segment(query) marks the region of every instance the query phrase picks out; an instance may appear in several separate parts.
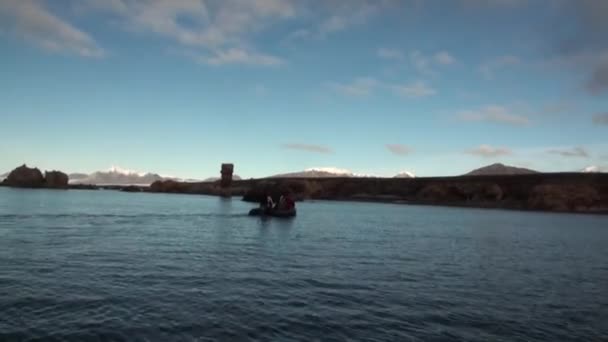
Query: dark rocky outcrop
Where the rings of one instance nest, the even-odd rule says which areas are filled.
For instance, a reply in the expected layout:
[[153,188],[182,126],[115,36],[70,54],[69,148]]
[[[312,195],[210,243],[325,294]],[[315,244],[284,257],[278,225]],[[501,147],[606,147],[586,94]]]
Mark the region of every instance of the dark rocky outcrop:
[[67,189],[69,178],[65,173],[58,171],[45,171],[44,176],[38,168],[30,168],[24,164],[10,172],[5,180],[3,181],[3,185],[12,187],[31,188]]
[[43,175],[41,171],[37,168],[29,168],[25,164],[10,172],[4,182],[5,185],[13,187],[36,188],[41,188],[45,186],[45,180]]
[[69,187],[69,189],[78,190],[99,190],[100,188],[101,187],[91,184],[70,184]]
[[144,188],[139,186],[125,186],[120,189],[120,191],[125,192],[143,192],[144,190]]
[[533,210],[592,213],[608,213],[608,174],[557,173],[553,174],[533,174],[497,176],[474,176],[431,178],[397,179],[327,178],[309,179],[270,179],[246,181],[249,188],[243,199],[247,201],[256,201],[265,193],[275,196],[286,189],[290,191],[299,199],[357,200],[419,204]]
[[68,189],[68,183],[69,179],[67,174],[59,171],[45,171],[45,187],[49,188],[64,189]]

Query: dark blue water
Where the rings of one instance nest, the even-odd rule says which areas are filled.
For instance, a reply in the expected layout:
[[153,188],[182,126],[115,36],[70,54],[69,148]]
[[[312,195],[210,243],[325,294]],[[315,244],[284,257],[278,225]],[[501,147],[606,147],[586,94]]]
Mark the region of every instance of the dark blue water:
[[106,191],[66,191],[0,189],[0,341],[43,340],[208,341],[346,341],[608,341],[608,217],[357,203],[319,202],[298,203],[298,217],[292,220],[264,220],[245,216],[251,204],[203,196],[135,194]]

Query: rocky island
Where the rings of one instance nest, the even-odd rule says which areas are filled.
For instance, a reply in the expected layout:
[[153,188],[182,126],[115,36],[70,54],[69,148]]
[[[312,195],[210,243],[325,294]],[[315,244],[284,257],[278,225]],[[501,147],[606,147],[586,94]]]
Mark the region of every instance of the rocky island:
[[10,172],[3,181],[2,185],[14,187],[29,188],[41,188],[64,189],[68,189],[68,175],[59,171],[45,171],[44,176],[38,168],[30,168],[24,164]]

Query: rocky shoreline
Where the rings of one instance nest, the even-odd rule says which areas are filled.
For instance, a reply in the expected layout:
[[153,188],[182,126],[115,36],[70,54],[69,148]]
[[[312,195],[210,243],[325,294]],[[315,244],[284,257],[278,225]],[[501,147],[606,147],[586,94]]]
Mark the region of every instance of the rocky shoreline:
[[157,181],[148,186],[117,186],[69,185],[66,174],[57,171],[45,172],[44,177],[38,169],[30,169],[24,165],[14,170],[0,185],[19,187],[71,189],[76,190],[95,190],[100,189],[136,192],[191,194],[231,197],[235,196],[240,197],[245,201],[256,202],[266,193],[278,198],[283,191],[290,191],[297,200],[324,200],[376,202],[467,207],[579,213],[595,213],[608,214],[608,173],[541,173],[514,175],[498,175],[414,178],[355,178],[351,177],[317,178],[269,178],[232,181],[231,186],[226,188],[221,186],[221,182],[180,182],[172,180]]
[[449,206],[581,213],[608,213],[608,174],[568,173],[539,173],[537,174],[494,176],[467,176],[399,179],[395,178],[274,178],[234,181],[230,190],[222,190],[216,183],[182,183],[170,181],[156,182],[145,191],[167,193],[181,193],[215,195],[243,196],[243,200],[255,202],[266,192],[278,197],[282,191],[289,191],[299,200],[331,200],[381,202]]

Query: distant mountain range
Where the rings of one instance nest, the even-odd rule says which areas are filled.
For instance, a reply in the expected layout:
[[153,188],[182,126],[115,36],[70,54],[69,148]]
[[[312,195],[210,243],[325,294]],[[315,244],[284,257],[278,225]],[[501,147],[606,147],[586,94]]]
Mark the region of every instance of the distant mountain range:
[[[172,180],[184,182],[214,182],[219,180],[219,177],[210,177],[203,180],[189,179],[183,179],[167,176],[162,176],[158,174],[149,172],[145,173],[122,169],[117,167],[113,167],[106,171],[100,171],[89,174],[83,173],[72,173],[68,175],[70,184],[120,185],[149,185],[155,181],[164,180]],[[361,178],[380,177],[371,175],[357,174],[345,169],[331,168],[311,168],[303,171],[279,174],[267,178],[320,178],[343,177],[357,177]],[[470,176],[491,175],[510,175],[539,173],[538,171],[496,163],[472,171],[464,175]],[[608,172],[608,168],[599,166],[592,165],[578,171],[584,173],[593,173]],[[395,178],[416,178],[414,174],[408,171],[403,171],[392,177]],[[9,176],[9,171],[0,175],[0,182]],[[243,179],[237,175],[233,175],[234,181]]]
[[[345,169],[333,168],[311,168],[303,171],[280,174],[274,175],[267,178],[328,178],[347,177],[370,178],[384,178],[378,176],[354,173],[350,171]],[[413,173],[406,171],[394,175],[394,178],[413,178],[415,177]]]
[[[106,171],[98,171],[90,174],[82,173],[73,173],[69,174],[69,180],[70,184],[83,184],[106,185],[149,185],[156,181],[169,180],[173,180],[183,182],[200,182],[202,180],[192,179],[184,179],[168,176],[162,176],[158,174],[149,172],[140,172],[124,169],[117,167],[113,167]],[[201,182],[213,182],[219,180],[219,177],[209,177]],[[238,175],[234,175],[232,180],[238,180],[242,179]]]
[[500,163],[490,165],[480,168],[476,169],[466,174],[466,175],[471,176],[496,175],[510,175],[529,174],[540,173],[534,170],[523,168],[505,165]]
[[107,185],[148,185],[156,181],[166,179],[163,177],[154,173],[142,173],[113,167],[107,171],[98,171],[90,174],[76,173],[69,174],[69,180],[70,184],[84,184]]

